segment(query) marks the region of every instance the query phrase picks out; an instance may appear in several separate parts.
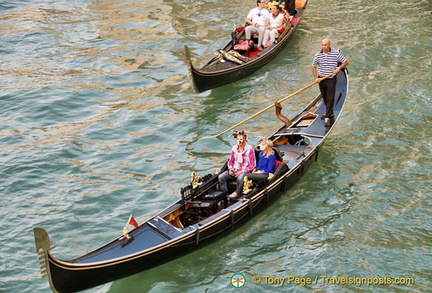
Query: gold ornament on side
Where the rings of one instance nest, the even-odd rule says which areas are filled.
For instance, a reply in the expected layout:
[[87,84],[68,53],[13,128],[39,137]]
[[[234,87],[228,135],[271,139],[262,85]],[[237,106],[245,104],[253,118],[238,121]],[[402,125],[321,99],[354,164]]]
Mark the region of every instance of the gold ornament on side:
[[246,175],[243,180],[244,180],[243,192],[244,194],[248,194],[251,190],[252,184],[253,186],[253,182],[254,181],[250,180]]
[[197,186],[198,188],[198,183],[202,182],[201,181],[201,177],[195,175],[195,172],[192,172],[191,177],[191,182],[190,182],[192,186],[192,187],[194,190]]

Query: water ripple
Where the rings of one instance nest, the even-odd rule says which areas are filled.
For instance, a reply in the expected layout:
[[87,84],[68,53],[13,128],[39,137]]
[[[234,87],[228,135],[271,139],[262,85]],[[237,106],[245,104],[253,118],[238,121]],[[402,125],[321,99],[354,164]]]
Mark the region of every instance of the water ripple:
[[[56,248],[54,254],[62,258],[72,258],[91,250],[119,235],[131,212],[140,222],[179,198],[179,188],[186,185],[192,172],[211,173],[225,161],[232,142],[229,133],[216,139],[199,139],[204,136],[215,134],[312,82],[310,64],[322,38],[327,37],[348,57],[351,80],[350,96],[342,118],[322,149],[318,160],[299,183],[266,211],[228,236],[198,251],[157,268],[87,291],[92,292],[157,292],[214,292],[230,288],[229,279],[234,273],[242,273],[247,277],[246,291],[335,292],[398,292],[402,291],[425,292],[430,289],[431,185],[431,102],[430,70],[431,66],[430,1],[333,1],[312,0],[305,17],[287,49],[270,64],[244,80],[200,94],[193,92],[184,58],[184,45],[191,47],[194,64],[203,65],[226,41],[233,26],[242,24],[251,3],[246,1],[221,3],[215,0],[150,2],[108,0],[98,1],[76,0],[72,1],[19,0],[0,3],[1,108],[0,131],[0,223],[3,231],[0,292],[47,292],[49,283],[40,278],[32,231],[35,226],[46,228]],[[253,275],[313,277],[324,275],[335,277],[414,277],[417,284],[402,286],[294,286],[255,285],[250,282]],[[251,134],[251,143],[277,129],[279,125],[270,111],[241,126]],[[298,95],[283,105],[286,116],[292,116],[317,93],[315,88]]]

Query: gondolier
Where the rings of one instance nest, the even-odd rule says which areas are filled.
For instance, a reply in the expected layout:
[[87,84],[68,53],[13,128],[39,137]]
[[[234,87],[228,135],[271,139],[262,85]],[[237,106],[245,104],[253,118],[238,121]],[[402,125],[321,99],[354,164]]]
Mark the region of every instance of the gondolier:
[[[322,117],[325,121],[325,126],[330,126],[334,119],[334,115],[333,111],[334,105],[334,99],[336,87],[336,76],[342,68],[348,65],[348,62],[344,56],[338,51],[331,48],[331,44],[329,39],[322,39],[322,50],[316,53],[312,65],[312,72],[315,80],[319,85],[320,91],[324,102],[326,106],[326,112]],[[333,73],[333,76],[323,79],[328,75]]]

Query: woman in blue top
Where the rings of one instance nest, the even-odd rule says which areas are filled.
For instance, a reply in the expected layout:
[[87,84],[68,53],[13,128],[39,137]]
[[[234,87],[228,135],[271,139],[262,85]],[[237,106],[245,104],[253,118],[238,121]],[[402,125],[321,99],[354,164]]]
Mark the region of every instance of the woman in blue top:
[[273,145],[272,141],[266,139],[262,139],[259,145],[260,151],[257,165],[256,166],[251,173],[245,173],[241,174],[242,178],[238,178],[240,179],[236,182],[242,182],[238,186],[235,192],[232,193],[229,197],[230,199],[234,199],[238,198],[241,193],[243,189],[244,181],[243,179],[246,175],[250,180],[257,181],[264,180],[268,178],[269,174],[275,172],[276,158],[274,154],[274,150],[272,149]]

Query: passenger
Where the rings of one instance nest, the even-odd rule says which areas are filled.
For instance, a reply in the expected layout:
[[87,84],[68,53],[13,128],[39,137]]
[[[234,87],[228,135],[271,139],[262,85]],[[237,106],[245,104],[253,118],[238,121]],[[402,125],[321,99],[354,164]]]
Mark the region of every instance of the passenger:
[[259,37],[258,38],[258,49],[262,51],[262,44],[268,20],[270,13],[265,7],[265,0],[257,0],[257,7],[251,9],[246,18],[246,23],[250,25],[245,28],[246,40],[251,47],[253,44],[253,42],[251,39],[251,35],[254,33],[258,33]]
[[228,190],[227,182],[230,181],[236,180],[239,185],[243,180],[242,174],[250,172],[253,170],[256,164],[255,152],[253,147],[247,143],[248,139],[247,135],[244,131],[236,132],[232,135],[237,139],[237,144],[233,146],[232,151],[230,157],[228,161],[228,170],[220,174],[218,177],[220,189],[226,191]]
[[287,26],[290,27],[291,25],[291,20],[292,20],[294,16],[289,13],[283,6],[281,6],[282,12],[284,15],[284,24],[287,23],[288,23]]
[[294,16],[296,13],[296,8],[295,10],[296,3],[295,5],[295,0],[285,0],[285,8],[289,14],[289,15]]
[[251,173],[245,173],[239,176],[237,180],[238,184],[236,191],[232,193],[229,197],[231,199],[235,199],[239,197],[242,192],[244,183],[243,179],[246,175],[249,180],[258,181],[267,179],[270,173],[275,173],[276,157],[274,153],[273,147],[273,143],[268,139],[262,139],[259,145],[260,151],[257,166],[253,169]]
[[285,21],[285,16],[280,6],[276,4],[272,8],[271,12],[272,12],[269,18],[268,25],[264,35],[263,42],[262,44],[265,49],[275,42],[276,36],[278,34],[278,30],[282,28]]

